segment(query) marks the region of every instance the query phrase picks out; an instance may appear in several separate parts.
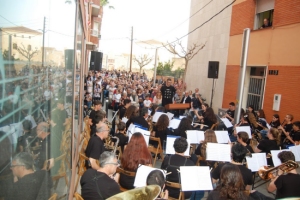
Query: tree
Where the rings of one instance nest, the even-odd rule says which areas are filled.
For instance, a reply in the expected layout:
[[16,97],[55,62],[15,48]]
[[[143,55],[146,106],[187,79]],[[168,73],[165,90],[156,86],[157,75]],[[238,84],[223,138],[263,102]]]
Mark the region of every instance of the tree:
[[169,61],[167,62],[163,62],[165,63],[160,62],[158,63],[157,70],[157,75],[168,75],[172,76],[172,70],[174,62]]
[[[100,3],[101,6],[105,6],[109,4],[109,1],[107,0],[101,0]],[[109,9],[114,9],[114,7],[113,6],[109,6]]]
[[[183,80],[185,80],[187,69],[188,63],[199,51],[205,47],[205,44],[201,44],[199,45],[195,44],[195,43],[185,50],[185,49],[181,43],[181,41],[178,41],[176,45],[176,43],[172,43],[164,44],[163,45],[169,52],[176,55],[181,58],[184,58],[185,60],[185,66]],[[180,54],[178,50],[177,49],[176,51],[176,46],[177,44],[180,48]]]
[[26,49],[24,45],[22,43],[21,46],[18,46],[17,50],[20,54],[26,58],[27,58],[29,66],[30,66],[31,59],[37,54],[40,52],[37,49],[37,48],[33,51],[32,52],[31,47]]
[[148,57],[150,56],[145,54],[144,55],[140,55],[138,58],[134,57],[133,60],[137,62],[140,68],[140,74],[142,69],[142,68],[147,65],[152,61],[152,58]]

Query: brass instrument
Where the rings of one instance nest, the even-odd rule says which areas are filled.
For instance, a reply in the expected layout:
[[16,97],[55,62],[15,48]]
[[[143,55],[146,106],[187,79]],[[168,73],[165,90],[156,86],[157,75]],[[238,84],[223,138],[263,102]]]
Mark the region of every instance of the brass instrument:
[[114,144],[113,152],[116,156],[116,152],[119,142],[119,138],[115,136],[112,136],[114,137],[110,137],[116,139],[116,142]]
[[278,177],[278,171],[280,170],[285,174],[294,169],[298,168],[299,166],[297,162],[290,160],[276,167],[270,168],[269,168],[266,166],[265,166],[261,169],[258,172],[258,174],[262,179],[267,180],[275,178],[277,175]]
[[160,186],[156,185],[149,185],[147,186],[130,190],[120,193],[109,198],[106,200],[125,200],[129,199],[140,200],[153,200],[157,198],[161,192],[161,190]]

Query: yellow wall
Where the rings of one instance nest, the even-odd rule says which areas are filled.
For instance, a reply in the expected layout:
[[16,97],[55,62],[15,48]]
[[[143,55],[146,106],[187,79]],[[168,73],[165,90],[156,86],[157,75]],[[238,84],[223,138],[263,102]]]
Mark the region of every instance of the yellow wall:
[[[248,65],[275,65],[296,66],[300,66],[300,23],[296,24],[284,26],[274,28],[251,31],[250,36],[249,44],[248,61]],[[229,51],[228,56],[227,65],[239,65],[240,61],[243,35],[235,35],[230,37],[229,46]]]

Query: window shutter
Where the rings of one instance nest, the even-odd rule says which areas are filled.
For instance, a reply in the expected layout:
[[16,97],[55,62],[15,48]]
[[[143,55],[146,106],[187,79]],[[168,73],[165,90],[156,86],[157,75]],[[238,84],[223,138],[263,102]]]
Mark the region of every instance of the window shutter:
[[257,0],[256,3],[256,13],[260,13],[270,10],[274,9],[274,6],[275,0]]

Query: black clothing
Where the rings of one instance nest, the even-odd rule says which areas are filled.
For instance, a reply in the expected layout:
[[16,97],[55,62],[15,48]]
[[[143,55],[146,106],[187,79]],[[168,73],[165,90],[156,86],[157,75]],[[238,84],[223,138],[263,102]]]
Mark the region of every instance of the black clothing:
[[[119,138],[118,148],[120,145],[122,152],[124,152],[124,146],[127,145],[129,137],[128,139],[128,136],[125,135],[121,133],[116,133],[118,134],[114,134],[116,135],[114,136]],[[115,142],[117,141],[113,138],[111,139]]]
[[134,185],[133,187],[134,183],[135,177],[124,175],[126,174],[120,174],[119,184],[124,188],[130,190],[130,189],[134,189]]
[[144,117],[140,116],[136,116],[138,117],[134,117],[132,120],[133,123],[137,125],[139,125],[145,128],[147,128],[147,131],[149,129],[149,125],[147,121],[146,121]]
[[[105,150],[104,143],[101,139],[101,138],[96,135],[93,135],[90,139],[89,141],[85,152],[87,157],[89,158],[93,158],[94,159],[99,160],[100,156]],[[88,168],[90,167],[86,161],[86,167]]]
[[103,200],[121,192],[118,184],[106,174],[102,172],[97,171],[93,169],[88,169],[82,176],[80,181],[81,187],[81,196],[86,200]]
[[175,94],[176,90],[173,86],[170,86],[168,87],[164,85],[164,86],[161,87],[162,99],[162,106],[166,106],[165,105],[173,103],[172,100]]
[[207,127],[203,127],[204,130],[209,129],[210,129],[215,122],[211,121],[211,120],[204,116],[203,121],[205,122],[203,124],[207,125]]
[[193,107],[194,109],[201,108],[202,105],[199,99],[194,97],[191,99],[192,104],[193,102]]
[[153,129],[154,132],[155,130],[155,137],[160,138],[161,144],[163,148],[164,141],[166,141],[166,139],[167,135],[171,135],[171,130],[167,128],[164,130],[160,130],[159,132],[156,126],[154,126]]
[[272,120],[269,124],[269,125],[274,128],[277,128],[281,125],[279,121],[278,120],[274,122]]
[[[228,109],[226,112],[231,118],[234,118],[235,110],[232,111]],[[231,119],[227,117],[228,120],[231,121]]]
[[[240,170],[242,175],[245,186],[250,185],[254,184],[253,183],[253,179],[251,170],[242,165],[236,165]],[[216,180],[218,180],[220,177],[222,167],[226,164],[224,163],[220,163],[211,173],[211,177]]]
[[191,98],[188,96],[189,97],[183,96],[180,103],[184,103],[183,102],[186,97],[185,103],[191,103]]
[[276,179],[274,183],[277,189],[276,198],[277,199],[292,197],[300,197],[300,189],[299,191],[300,185],[300,175],[298,174],[288,173],[285,175],[281,175]]
[[245,146],[250,153],[254,153],[253,149],[248,143],[247,146]]
[[[180,166],[194,166],[195,164],[190,160],[182,156],[175,154],[174,155],[166,156],[163,161],[161,167],[161,169],[167,170],[167,173],[172,172],[172,173],[166,176],[166,179],[167,181],[179,183],[180,181],[180,176],[178,173],[177,168],[178,170]],[[179,196],[179,189],[170,188],[166,186],[166,188],[169,192],[169,196],[173,197],[174,198],[178,198]],[[185,198],[189,198],[190,197],[192,193],[190,192],[184,192],[185,196]]]
[[291,135],[292,139],[295,141],[300,141],[300,130],[296,131],[292,131],[290,135]]
[[[279,150],[279,146],[277,144],[276,140],[272,140],[264,139],[266,140],[262,140],[258,145],[257,148],[261,150],[261,152],[265,152],[266,154],[270,153],[271,150]],[[267,164],[271,166],[274,166],[272,159],[273,158],[267,158]]]
[[90,126],[92,126],[97,124],[96,119],[96,115],[101,113],[99,112],[101,111],[98,111],[92,110],[89,116],[90,120],[91,118],[92,120],[93,125]]
[[[178,128],[173,130],[173,134],[170,135],[173,135],[180,136],[186,138],[187,140],[187,135],[185,131],[180,131]],[[191,130],[193,129],[189,129],[187,130]]]
[[122,106],[120,107],[119,108],[119,116],[121,120],[124,116],[126,111],[126,108],[123,106]]
[[[218,189],[214,189],[216,190],[211,191],[208,196],[207,199],[208,200],[226,200],[229,198],[220,198],[220,191]],[[255,200],[249,196],[248,198],[246,194],[242,195],[244,196],[243,199],[246,200],[244,199],[251,200]],[[242,190],[241,192],[243,192]]]
[[43,170],[39,170],[35,172],[27,175],[26,175],[13,184],[13,186],[12,190],[9,195],[10,195],[8,199],[20,200],[24,200],[47,199],[51,196],[52,180],[50,175],[48,171]]
[[51,158],[51,149],[52,151],[51,144],[51,134],[49,134],[46,138],[42,139],[38,138],[38,142],[40,147],[40,151],[37,153],[39,153],[35,163],[35,165],[37,168],[38,169],[42,169],[45,161]]

